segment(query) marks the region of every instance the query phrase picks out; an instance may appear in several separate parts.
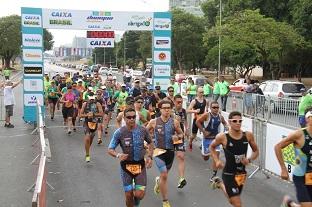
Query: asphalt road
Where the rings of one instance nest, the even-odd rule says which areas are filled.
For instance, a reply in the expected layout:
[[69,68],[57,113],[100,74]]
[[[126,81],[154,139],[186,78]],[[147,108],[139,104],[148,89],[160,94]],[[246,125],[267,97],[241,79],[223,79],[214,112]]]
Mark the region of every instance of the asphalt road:
[[[107,155],[107,147],[110,137],[105,138],[104,143],[98,147],[95,143],[92,147],[90,163],[85,163],[84,158],[83,132],[81,127],[72,135],[68,136],[62,126],[62,118],[59,110],[54,121],[46,119],[46,136],[49,140],[52,154],[51,162],[47,163],[48,171],[48,182],[55,188],[54,192],[48,188],[48,207],[119,207],[124,206],[124,195],[121,184],[118,160]],[[24,123],[21,118],[23,113],[22,86],[15,88],[16,106],[13,121],[16,127],[14,129],[0,128],[0,160],[1,164],[0,171],[2,178],[0,182],[0,206],[19,207],[30,206],[32,193],[25,191],[35,180],[37,167],[29,164],[37,154],[37,149],[30,146],[36,137],[31,135],[32,127]],[[213,191],[209,187],[209,179],[211,175],[209,164],[201,159],[199,148],[194,148],[192,152],[186,152],[186,178],[188,183],[183,190],[176,189],[178,179],[177,174],[177,165],[176,160],[169,176],[169,198],[173,207],[204,207],[208,206],[219,207],[225,207],[229,206],[223,194],[217,190]],[[285,192],[294,197],[293,186],[273,177],[268,179],[260,172],[248,181],[242,195],[244,206],[255,207],[278,207]],[[141,206],[156,207],[161,207],[161,198],[153,194],[154,177],[159,175],[154,165],[148,172],[148,180],[146,196]],[[114,126],[110,125],[111,134],[114,130]],[[251,167],[249,171],[255,169]]]

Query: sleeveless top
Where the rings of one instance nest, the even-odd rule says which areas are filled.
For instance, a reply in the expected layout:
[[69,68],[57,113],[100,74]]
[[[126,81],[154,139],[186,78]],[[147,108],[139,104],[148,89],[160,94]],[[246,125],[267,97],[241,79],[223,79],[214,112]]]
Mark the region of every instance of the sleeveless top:
[[[96,104],[96,102],[94,103],[87,103],[85,109],[84,108],[84,113],[86,114],[90,112],[96,113],[98,112]],[[87,117],[86,116],[85,121],[91,121],[96,122],[97,118],[95,117],[91,119],[90,119]]]
[[229,174],[231,175],[239,173],[245,173],[245,166],[241,163],[242,157],[246,157],[247,153],[248,145],[249,144],[245,132],[243,132],[243,134],[241,138],[237,140],[238,139],[234,139],[228,134],[230,133],[225,133],[227,141],[227,144],[225,148],[224,147],[224,152],[226,161],[225,166],[223,172],[225,174]]
[[183,107],[181,111],[176,111],[174,108],[174,113],[175,115],[180,117],[180,126],[183,132],[184,132],[184,124],[188,124],[186,123],[185,123],[187,116],[186,111]]
[[156,118],[156,125],[154,130],[155,146],[157,148],[169,150],[173,150],[174,146],[173,144],[172,135],[174,135],[175,131],[174,126],[174,119],[170,117],[168,121],[167,122],[163,122],[160,116],[159,118]]
[[195,113],[194,119],[198,118],[197,117],[205,112],[206,102],[206,98],[205,100],[204,98],[202,103],[200,102],[196,99],[195,100],[195,104],[193,108],[194,110],[199,109],[200,109],[200,112],[196,114]]
[[207,138],[215,138],[215,137],[219,132],[219,127],[221,123],[221,119],[219,114],[216,116],[215,116],[211,113],[209,111],[209,121],[206,127],[205,128],[206,131],[210,132],[210,133],[209,137],[204,137]]
[[310,134],[308,133],[306,129],[303,129],[304,137],[305,141],[303,146],[301,149],[295,148],[295,152],[296,160],[295,159],[296,164],[293,171],[293,175],[298,176],[305,176],[303,175],[307,172],[311,172],[312,170],[312,163],[311,156],[312,156],[310,152],[312,152],[312,138]]

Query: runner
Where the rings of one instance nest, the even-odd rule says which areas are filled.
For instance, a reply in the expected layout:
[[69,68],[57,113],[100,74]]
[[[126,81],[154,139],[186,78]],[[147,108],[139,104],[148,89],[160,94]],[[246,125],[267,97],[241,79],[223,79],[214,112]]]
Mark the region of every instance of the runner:
[[55,81],[53,80],[51,80],[51,84],[47,89],[47,94],[50,111],[50,116],[52,121],[54,119],[55,109],[57,103],[59,99],[58,93],[57,92],[57,88],[55,84]]
[[155,180],[154,192],[157,194],[161,193],[163,201],[163,207],[169,207],[171,206],[168,200],[168,183],[167,185],[168,174],[172,166],[174,158],[174,147],[173,142],[176,142],[184,137],[182,129],[180,127],[180,123],[175,119],[171,117],[172,105],[170,101],[163,100],[159,103],[159,107],[161,112],[161,116],[155,119],[151,120],[147,126],[147,131],[153,131],[155,140],[155,146],[157,151],[162,153],[155,154],[155,162],[157,166],[160,173],[160,177],[156,177]]
[[[98,142],[97,142],[99,146],[102,142],[103,127],[104,119],[104,112],[102,117],[98,117],[98,126],[97,130],[98,138]],[[105,102],[103,98],[103,93],[101,89],[98,89],[96,93],[96,101],[98,104],[99,102],[102,108],[102,111],[105,112],[106,110],[105,111],[106,106]]]
[[[227,124],[224,118],[220,113],[219,108],[219,103],[215,101],[212,101],[210,105],[210,112],[206,112],[199,117],[196,121],[196,124],[199,129],[203,134],[202,145],[202,156],[205,161],[209,160],[210,154],[209,147],[211,143],[219,132],[219,127],[221,123],[223,124],[225,128],[227,128]],[[214,160],[212,160],[212,166],[213,174],[210,180],[217,175],[217,169]],[[220,148],[221,147],[217,147],[216,151],[219,157]],[[204,122],[207,122],[207,124],[204,128]]]
[[290,133],[287,137],[282,139],[275,147],[275,151],[279,164],[281,168],[281,175],[282,179],[289,180],[289,174],[284,162],[282,154],[282,149],[292,144],[294,145],[296,158],[296,165],[293,171],[293,181],[295,186],[297,199],[301,205],[297,204],[287,196],[285,196],[281,207],[312,207],[312,166],[311,154],[312,148],[312,107],[309,107],[305,112],[306,128],[296,130],[295,132]]
[[103,116],[102,106],[97,102],[95,100],[95,96],[91,94],[93,96],[89,96],[89,100],[88,101],[83,103],[81,111],[81,117],[86,119],[85,120],[84,125],[85,138],[84,136],[85,150],[86,153],[85,158],[86,162],[90,162],[90,147],[92,144],[94,136],[98,126],[97,119],[98,118]]
[[[228,132],[224,133],[219,133],[210,145],[209,148],[211,155],[215,162],[217,168],[223,168],[222,178],[223,183],[219,177],[214,177],[212,181],[212,188],[221,188],[224,193],[228,199],[230,204],[235,207],[241,207],[242,205],[240,195],[243,189],[247,175],[246,174],[245,166],[249,164],[258,157],[259,153],[258,147],[255,142],[254,138],[253,133],[248,131],[244,132],[241,129],[242,121],[242,117],[241,113],[237,111],[234,111],[229,114],[229,123],[230,127]],[[223,147],[226,161],[225,166],[220,159],[216,150],[220,145],[224,146]],[[252,150],[252,155],[248,158],[246,157],[247,153],[248,145],[249,144]]]
[[125,101],[128,96],[128,94],[125,89],[126,89],[126,88],[125,84],[122,84],[121,87],[121,91],[117,91],[114,96],[114,99],[117,104],[117,114],[118,114],[124,110],[126,106],[126,102]]
[[146,126],[150,120],[151,119],[148,110],[147,110],[143,107],[143,103],[144,103],[143,97],[139,96],[138,95],[135,99],[134,107],[136,112],[136,114],[139,118],[139,119],[138,123],[135,123],[141,126]]
[[[151,168],[152,164],[153,144],[148,132],[144,127],[140,126],[135,123],[136,117],[136,111],[132,108],[128,108],[123,112],[125,119],[126,125],[116,130],[110,142],[108,152],[111,156],[115,157],[120,160],[121,170],[121,176],[125,193],[126,207],[138,207],[145,194],[145,190],[147,181],[146,168]],[[145,141],[148,145],[148,155],[144,161],[144,156],[146,153],[144,146]],[[119,144],[123,152],[118,154],[115,150]]]
[[174,90],[173,86],[169,86],[167,89],[167,95],[165,99],[163,100],[167,100],[171,102],[173,106],[174,104]]
[[196,123],[197,118],[202,114],[207,111],[209,103],[204,97],[203,95],[204,92],[202,87],[199,87],[197,90],[197,97],[193,100],[191,102],[188,108],[187,112],[190,113],[194,113],[194,117],[192,125],[192,134],[189,141],[189,150],[192,151],[192,144],[194,139],[196,138],[198,130]]
[[[121,112],[117,115],[116,122],[117,128],[121,128],[121,127],[126,125],[126,122],[124,120],[124,114],[125,113]],[[134,108],[134,103],[135,101],[133,97],[132,96],[128,96],[125,101],[126,102],[126,106],[124,107],[129,108]],[[138,123],[139,119],[139,117],[136,117],[136,123]]]
[[75,82],[73,82],[72,87],[72,91],[75,96],[75,100],[73,105],[74,109],[72,120],[73,130],[75,133],[76,129],[76,119],[78,115],[79,108],[78,106],[78,102],[80,97],[80,93],[78,89],[77,88],[77,83]]
[[[178,160],[178,165],[179,177],[178,188],[183,188],[187,183],[185,177],[185,142],[184,138],[180,140],[180,143],[174,144],[174,148],[176,152],[176,156]],[[174,112],[175,116],[179,122],[181,128],[184,133],[184,136],[187,137],[189,136],[189,131],[188,127],[186,110],[182,107],[183,103],[183,99],[181,95],[179,94],[178,94],[174,96]]]
[[73,92],[72,91],[72,87],[70,84],[67,88],[67,92],[63,95],[60,101],[60,103],[63,103],[62,112],[64,120],[64,126],[67,126],[67,132],[70,136],[71,132],[72,124],[72,118],[74,114],[74,108],[75,96]]

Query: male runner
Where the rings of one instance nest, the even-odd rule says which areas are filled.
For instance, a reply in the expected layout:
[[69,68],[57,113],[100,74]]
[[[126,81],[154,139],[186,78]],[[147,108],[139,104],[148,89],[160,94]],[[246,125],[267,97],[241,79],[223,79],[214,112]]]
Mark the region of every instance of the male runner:
[[87,101],[83,103],[81,111],[81,118],[85,118],[84,126],[85,138],[84,136],[85,150],[86,153],[85,158],[86,162],[90,162],[90,155],[89,150],[90,152],[90,147],[92,144],[94,136],[98,126],[97,119],[103,116],[103,112],[102,107],[100,103],[96,102],[95,97],[92,93],[91,96],[89,96]]
[[291,133],[285,138],[280,141],[275,147],[275,151],[279,164],[281,168],[281,175],[282,179],[289,180],[289,174],[284,162],[282,154],[282,149],[286,147],[291,144],[293,144],[295,148],[296,160],[296,165],[293,171],[293,181],[295,186],[297,198],[298,202],[299,200],[300,205],[291,200],[288,196],[285,196],[283,203],[281,207],[312,207],[312,162],[311,158],[312,144],[312,107],[308,107],[305,113],[306,128],[296,130],[296,131]]
[[[178,188],[183,188],[187,183],[185,177],[185,141],[183,137],[178,143],[174,143],[174,147],[176,152],[176,156],[178,160],[178,167],[179,177]],[[174,112],[175,118],[179,121],[180,125],[181,128],[184,133],[185,137],[189,137],[189,132],[187,120],[187,115],[186,110],[182,107],[183,103],[183,99],[181,95],[179,94],[178,94],[174,96]]]
[[189,141],[189,150],[192,151],[192,144],[194,139],[196,138],[198,130],[196,123],[197,118],[202,114],[207,111],[209,103],[204,97],[204,92],[202,87],[198,87],[197,92],[197,97],[191,101],[187,111],[189,113],[194,113],[194,117],[192,125],[192,134]]
[[[145,194],[146,183],[147,179],[146,171],[146,167],[149,168],[152,166],[153,144],[148,132],[144,127],[140,126],[135,123],[136,115],[136,111],[132,108],[128,108],[123,112],[125,119],[126,125],[116,130],[110,142],[108,152],[111,156],[115,157],[120,160],[121,170],[121,176],[125,193],[126,207],[137,207],[143,198]],[[144,156],[146,152],[144,145],[145,141],[148,145],[148,155],[144,161]],[[123,152],[118,154],[115,150],[119,144]]]
[[[210,112],[206,112],[199,117],[196,121],[196,124],[199,129],[203,134],[202,145],[202,155],[204,160],[206,161],[209,159],[210,155],[209,147],[211,143],[219,132],[219,127],[221,123],[223,124],[225,128],[227,128],[227,124],[224,118],[220,113],[219,108],[219,103],[215,101],[212,101],[210,105]],[[212,166],[213,174],[210,180],[217,175],[217,169],[214,160],[212,160]],[[218,146],[216,150],[217,150],[218,156],[219,154],[220,149]],[[207,124],[204,128],[204,122],[207,122]]]
[[47,94],[48,100],[50,111],[50,117],[52,121],[54,118],[55,112],[55,108],[57,103],[59,99],[58,93],[57,90],[57,86],[55,85],[55,81],[53,80],[51,80],[51,84],[52,85],[48,86],[47,90]]
[[[255,142],[254,138],[253,133],[248,131],[244,132],[241,129],[242,121],[242,117],[241,113],[237,111],[234,111],[229,114],[229,123],[230,127],[228,132],[224,133],[219,133],[210,145],[209,149],[214,160],[217,168],[223,168],[222,178],[223,183],[219,177],[214,177],[212,183],[212,188],[221,188],[224,193],[228,199],[230,204],[235,207],[241,207],[242,205],[240,195],[242,191],[245,181],[247,177],[246,173],[245,166],[249,164],[258,157],[259,153],[258,147]],[[225,166],[219,158],[218,154],[216,150],[220,144],[223,146],[225,157]],[[248,143],[252,149],[252,153],[249,158],[245,157],[247,156]]]
[[174,157],[174,146],[173,142],[183,139],[184,135],[179,122],[175,119],[171,117],[172,107],[173,107],[170,101],[162,100],[159,104],[160,111],[161,115],[157,118],[150,121],[146,128],[149,132],[153,131],[155,140],[155,146],[160,153],[155,157],[155,162],[160,172],[160,177],[156,177],[155,180],[154,192],[157,194],[161,193],[163,201],[163,207],[169,207],[171,206],[168,200],[168,187],[167,182],[169,170],[171,169],[173,163]]

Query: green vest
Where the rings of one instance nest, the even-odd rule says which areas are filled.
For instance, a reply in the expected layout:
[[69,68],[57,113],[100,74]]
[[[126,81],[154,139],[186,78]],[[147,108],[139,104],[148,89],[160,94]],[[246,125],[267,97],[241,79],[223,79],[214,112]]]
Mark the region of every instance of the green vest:
[[204,91],[204,95],[208,95],[211,94],[211,89],[209,84],[208,83],[204,85],[203,89]]
[[[147,119],[147,115],[148,111],[144,108],[142,108],[140,112],[141,112],[145,120]],[[144,123],[140,120],[138,124],[138,125],[142,126],[143,124]]]
[[196,95],[197,85],[190,85],[189,90],[189,94],[192,95]]
[[222,81],[224,82],[219,82],[220,92],[221,97],[222,95],[226,95],[227,94],[229,90],[228,87],[229,85],[227,81]]
[[213,90],[213,94],[219,95],[220,94],[220,90],[219,83],[221,82],[217,81],[219,82],[215,82],[213,88],[214,86]]
[[172,84],[174,85],[170,84],[169,86],[170,88],[170,86],[174,88],[174,95],[178,94],[179,92],[179,84],[177,83]]
[[3,71],[3,75],[6,76],[10,76],[12,71],[9,69],[5,68]]

